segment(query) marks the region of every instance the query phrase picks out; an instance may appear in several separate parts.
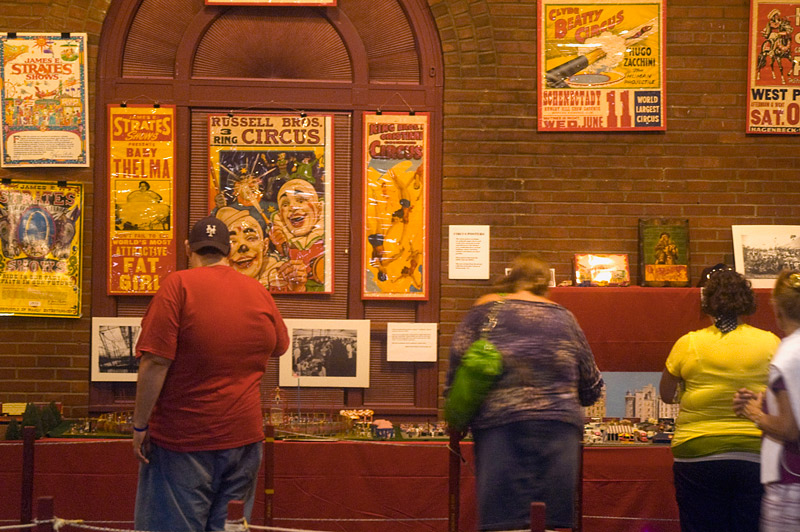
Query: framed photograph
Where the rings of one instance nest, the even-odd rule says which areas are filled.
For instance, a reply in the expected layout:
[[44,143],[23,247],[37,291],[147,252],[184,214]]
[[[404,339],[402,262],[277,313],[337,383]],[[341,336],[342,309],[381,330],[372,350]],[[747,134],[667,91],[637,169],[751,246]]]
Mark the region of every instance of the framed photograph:
[[754,288],[772,288],[780,272],[784,269],[800,269],[800,225],[733,225],[732,230],[734,250],[735,269],[749,280]]
[[630,274],[628,258],[628,254],[575,254],[574,259],[575,286],[628,286],[630,282]]
[[370,339],[370,320],[324,320],[286,319],[290,340],[289,351],[280,358],[279,375],[279,385],[283,387],[340,387],[363,388],[369,387]]
[[665,287],[684,287],[690,285],[689,270],[689,222],[685,219],[657,219],[639,219],[639,268],[640,284],[644,286]]
[[135,348],[141,329],[141,318],[93,317],[92,322],[91,367],[91,381],[120,382],[137,382],[138,362],[135,355]]

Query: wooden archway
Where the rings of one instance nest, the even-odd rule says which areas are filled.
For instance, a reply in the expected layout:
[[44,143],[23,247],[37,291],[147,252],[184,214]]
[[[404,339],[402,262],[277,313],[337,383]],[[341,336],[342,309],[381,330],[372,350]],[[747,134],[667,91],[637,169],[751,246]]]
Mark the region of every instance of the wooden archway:
[[[336,173],[335,238],[335,293],[327,296],[276,297],[283,313],[291,317],[328,315],[337,318],[369,318],[379,332],[386,321],[439,322],[439,300],[440,214],[443,68],[441,48],[431,12],[424,0],[338,0],[337,7],[287,6],[206,6],[202,0],[115,0],[109,8],[100,40],[97,68],[94,199],[92,314],[96,316],[140,316],[150,298],[139,296],[108,296],[105,289],[108,272],[108,186],[106,112],[108,103],[156,103],[176,106],[176,241],[184,241],[190,221],[206,215],[205,171],[207,158],[201,125],[207,112],[232,110],[329,112],[335,114]],[[378,110],[403,112],[411,110],[430,113],[432,130],[430,217],[430,300],[425,302],[361,301],[359,288],[360,262],[360,236],[349,227],[361,227],[361,113]],[[437,370],[434,363],[408,366],[398,381],[397,368],[385,371],[373,359],[372,384],[369,391],[320,392],[319,402],[333,406],[339,402],[348,405],[385,404],[394,412],[431,417],[436,414]],[[90,405],[107,405],[114,397],[128,393],[119,385],[93,383]],[[176,260],[180,266],[186,262],[181,249]],[[380,351],[380,337],[372,355]]]

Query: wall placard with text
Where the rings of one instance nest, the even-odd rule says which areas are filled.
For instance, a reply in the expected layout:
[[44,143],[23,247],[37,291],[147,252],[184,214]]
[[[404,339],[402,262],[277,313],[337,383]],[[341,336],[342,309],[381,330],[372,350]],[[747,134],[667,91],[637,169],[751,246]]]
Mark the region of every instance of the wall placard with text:
[[800,46],[796,40],[800,22],[800,2],[783,2],[751,0],[749,30],[747,118],[746,133],[775,134],[800,134],[800,74],[796,64],[800,66]]
[[176,249],[174,223],[175,187],[175,110],[173,106],[133,105],[108,105],[109,170],[109,262],[108,293],[112,295],[148,295],[156,293],[163,278],[176,269]]
[[81,316],[82,258],[82,227],[83,189],[81,183],[29,182],[0,183],[0,309],[0,313],[23,316],[58,317],[77,318]]
[[87,115],[88,103],[87,60],[87,33],[21,33],[0,35],[0,64],[3,110],[0,116],[2,167],[89,167],[89,136]]
[[565,0],[544,0],[538,3],[538,58],[537,62],[538,131],[649,131],[666,129],[665,74],[665,7],[662,0],[652,2],[599,0],[588,4]]
[[429,115],[424,113],[411,114],[364,113],[364,156],[363,248],[362,257],[362,299],[408,299],[427,300],[429,296],[428,281],[428,254],[429,138]]

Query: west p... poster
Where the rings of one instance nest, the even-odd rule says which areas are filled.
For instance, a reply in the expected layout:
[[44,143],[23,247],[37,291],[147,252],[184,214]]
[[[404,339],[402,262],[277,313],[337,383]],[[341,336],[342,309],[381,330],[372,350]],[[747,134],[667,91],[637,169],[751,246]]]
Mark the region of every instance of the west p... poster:
[[83,33],[68,34],[23,33],[0,36],[0,66],[2,73],[2,143],[0,147],[3,167],[43,166],[48,167],[78,167],[89,166],[89,137],[87,115],[88,104],[87,69],[87,35]]
[[364,113],[364,209],[362,299],[406,299],[427,300],[429,296],[428,266],[429,126],[429,116],[423,113],[411,114]]
[[176,268],[174,217],[175,195],[174,191],[175,159],[175,112],[173,106],[133,105],[108,105],[109,154],[108,165],[109,209],[109,259],[108,294],[113,295],[148,295],[156,293],[162,279]]
[[663,2],[605,1],[582,3],[565,0],[547,0],[538,3],[538,131],[645,131],[666,129],[665,74],[665,15]]
[[748,61],[747,133],[778,134],[800,134],[800,44],[797,40],[800,23],[800,2],[787,3],[770,1],[751,0]]
[[82,221],[83,193],[81,184],[36,182],[0,183],[0,298],[0,314],[9,315],[76,318],[81,316],[82,243]]
[[272,293],[331,293],[333,289],[333,230],[332,115],[227,113],[209,115],[209,210],[228,226],[231,236],[230,265],[242,273],[257,279]]

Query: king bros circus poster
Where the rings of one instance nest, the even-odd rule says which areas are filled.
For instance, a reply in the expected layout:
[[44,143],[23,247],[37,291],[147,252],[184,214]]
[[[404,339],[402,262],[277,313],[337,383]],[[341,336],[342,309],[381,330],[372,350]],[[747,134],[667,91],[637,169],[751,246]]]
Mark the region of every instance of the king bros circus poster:
[[772,134],[800,134],[800,44],[798,40],[800,25],[800,2],[791,3],[753,0],[751,4],[749,35],[748,62],[747,133]]
[[588,4],[565,0],[546,0],[538,3],[538,119],[538,131],[645,131],[666,129],[665,74],[665,15],[663,2],[606,1],[601,0]]
[[108,109],[109,153],[109,263],[108,293],[116,295],[148,295],[157,292],[161,280],[176,268],[174,217],[174,188],[175,156],[174,107],[137,105],[120,106],[110,105]]
[[427,300],[429,296],[428,261],[429,134],[429,115],[421,112],[413,115],[364,113],[364,191],[362,271],[362,299],[408,299]]

